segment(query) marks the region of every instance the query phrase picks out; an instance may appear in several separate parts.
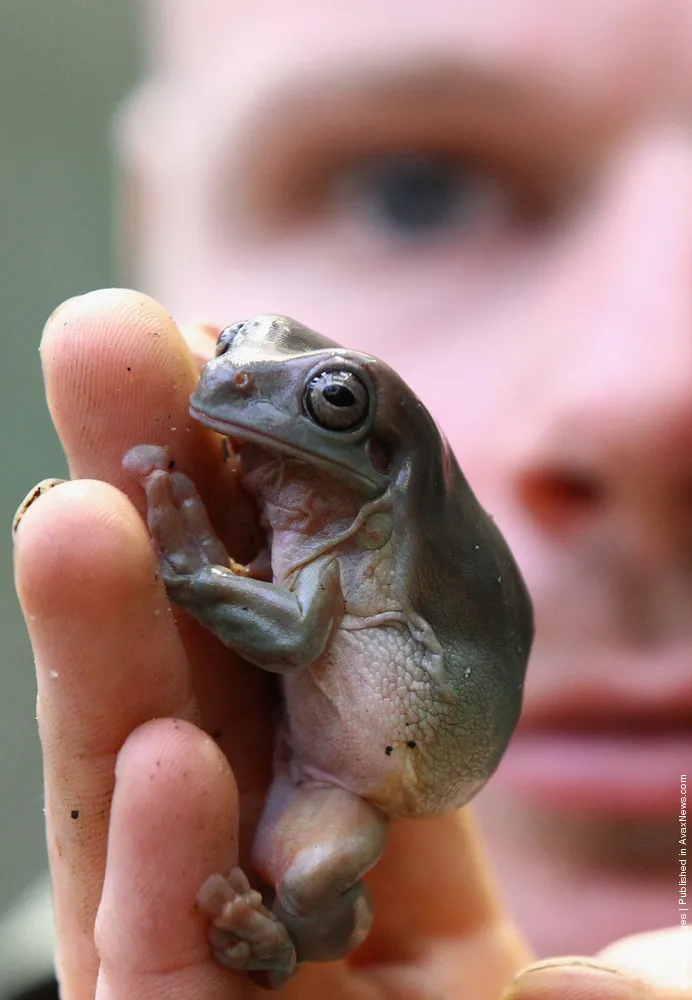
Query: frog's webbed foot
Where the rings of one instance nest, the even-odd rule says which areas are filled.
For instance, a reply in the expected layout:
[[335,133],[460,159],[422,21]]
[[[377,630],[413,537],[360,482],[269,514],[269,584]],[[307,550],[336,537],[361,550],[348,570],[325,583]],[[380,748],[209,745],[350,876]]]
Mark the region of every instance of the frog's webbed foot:
[[185,587],[185,577],[190,577],[201,568],[211,565],[230,567],[231,562],[225,548],[214,532],[202,500],[192,480],[183,473],[171,470],[173,466],[166,448],[154,445],[140,445],[129,450],[123,459],[123,467],[138,478],[145,491],[147,500],[147,524],[160,556],[162,577],[168,588]]
[[212,920],[209,937],[214,957],[219,964],[237,971],[247,971],[258,984],[273,989],[279,988],[294,974],[297,965],[295,948],[284,924],[263,905],[261,894],[252,889],[242,869],[234,868],[227,879],[220,875],[213,875],[204,883],[197,896],[198,907]]

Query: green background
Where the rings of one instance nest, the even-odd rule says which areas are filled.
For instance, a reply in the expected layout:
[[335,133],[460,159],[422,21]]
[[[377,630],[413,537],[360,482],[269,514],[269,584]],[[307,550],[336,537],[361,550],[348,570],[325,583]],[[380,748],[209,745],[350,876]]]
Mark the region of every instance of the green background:
[[40,758],[35,719],[35,687],[31,653],[13,589],[10,525],[15,508],[32,485],[43,477],[64,475],[65,464],[43,400],[38,350],[41,328],[50,313],[63,299],[90,289],[118,283],[112,250],[115,181],[109,146],[109,119],[137,76],[136,11],[126,0],[0,0],[0,304],[2,308],[0,384],[0,535],[1,550],[0,637],[2,680],[0,691],[0,914],[45,865]]

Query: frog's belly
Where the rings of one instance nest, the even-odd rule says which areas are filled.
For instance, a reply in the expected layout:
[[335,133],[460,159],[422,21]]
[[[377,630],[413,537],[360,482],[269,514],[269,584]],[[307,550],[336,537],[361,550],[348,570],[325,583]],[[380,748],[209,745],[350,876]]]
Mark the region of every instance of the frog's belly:
[[467,756],[470,748],[463,732],[463,713],[458,701],[445,700],[422,666],[424,650],[404,626],[381,626],[337,634],[322,658],[309,668],[284,676],[288,741],[293,758],[293,771],[297,780],[338,785],[373,802],[391,817],[431,815],[457,807],[473,795],[481,783],[472,779],[473,761]]

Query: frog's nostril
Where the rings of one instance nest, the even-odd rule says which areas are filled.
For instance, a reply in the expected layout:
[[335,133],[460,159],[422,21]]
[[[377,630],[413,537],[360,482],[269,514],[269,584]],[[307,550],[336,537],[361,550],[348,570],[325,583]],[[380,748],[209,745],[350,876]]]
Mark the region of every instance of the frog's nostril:
[[234,387],[241,393],[250,390],[253,385],[253,379],[251,374],[245,371],[238,371],[233,375],[232,382]]

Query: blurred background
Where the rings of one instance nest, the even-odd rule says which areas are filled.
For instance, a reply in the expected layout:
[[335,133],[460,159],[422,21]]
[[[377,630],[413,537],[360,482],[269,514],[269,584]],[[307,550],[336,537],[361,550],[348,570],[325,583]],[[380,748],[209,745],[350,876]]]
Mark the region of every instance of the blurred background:
[[[692,761],[690,506],[692,150],[691,0],[640,0],[519,0],[508,19],[506,0],[439,0],[397,8],[395,0],[352,0],[346,7],[310,0],[234,4],[228,0],[147,0],[158,59],[150,76],[174,83],[133,104],[120,152],[142,207],[133,263],[142,285],[180,319],[219,322],[260,311],[286,311],[341,342],[388,360],[433,410],[479,497],[508,537],[536,602],[538,626],[522,723],[503,765],[475,807],[510,911],[540,955],[592,953],[618,937],[679,922],[674,893],[681,778]],[[51,961],[46,888],[31,890],[46,868],[32,657],[12,586],[10,522],[18,503],[39,479],[65,474],[64,462],[43,400],[38,348],[42,325],[61,300],[121,281],[113,252],[117,183],[109,133],[115,110],[139,77],[138,0],[0,0],[0,292],[4,309],[2,384],[2,551],[0,753],[0,1000],[9,997],[7,962],[43,943],[43,963]],[[18,940],[2,917],[11,911],[30,937]],[[43,924],[25,916],[34,901]]]
[[35,687],[31,653],[12,584],[10,523],[17,506],[31,486],[44,477],[63,475],[66,467],[43,400],[38,348],[42,326],[53,309],[66,297],[118,282],[111,244],[115,188],[108,132],[113,109],[131,86],[137,71],[134,4],[121,0],[0,0],[0,294],[3,312],[0,411],[1,470],[0,489],[2,561],[0,615],[2,678],[0,715],[0,916],[18,898],[45,867],[40,758],[35,721]]

